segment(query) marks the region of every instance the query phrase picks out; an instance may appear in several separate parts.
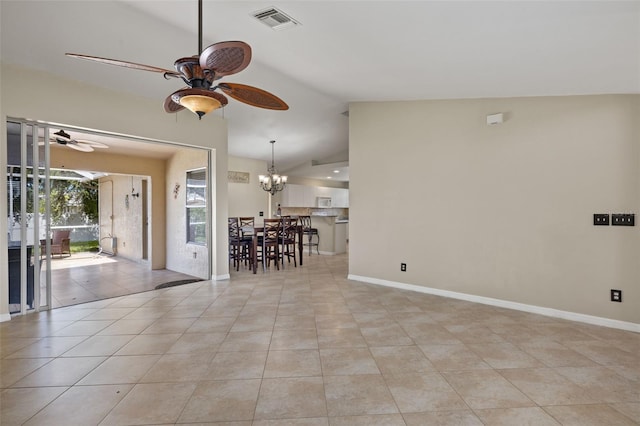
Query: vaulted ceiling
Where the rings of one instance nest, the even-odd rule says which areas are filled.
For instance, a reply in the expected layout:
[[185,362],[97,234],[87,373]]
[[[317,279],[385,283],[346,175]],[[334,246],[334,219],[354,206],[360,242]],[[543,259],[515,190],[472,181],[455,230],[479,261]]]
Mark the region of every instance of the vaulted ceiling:
[[[344,163],[348,158],[348,110],[350,102],[371,101],[629,93],[640,93],[640,1],[311,1],[203,1],[204,45],[227,40],[243,40],[253,47],[253,60],[246,70],[223,80],[252,85],[270,91],[285,100],[291,108],[285,112],[256,109],[231,99],[226,109],[214,112],[228,119],[230,155],[271,161],[268,140],[277,139],[276,154],[278,169],[310,173],[312,163]],[[26,66],[112,89],[155,99],[160,109],[166,96],[184,85],[178,80],[165,81],[162,75],[65,58],[65,51],[125,60],[172,69],[175,59],[197,54],[198,41],[197,0],[42,1],[1,0],[1,61]],[[287,29],[273,30],[255,18],[252,13],[274,6],[300,23]]]

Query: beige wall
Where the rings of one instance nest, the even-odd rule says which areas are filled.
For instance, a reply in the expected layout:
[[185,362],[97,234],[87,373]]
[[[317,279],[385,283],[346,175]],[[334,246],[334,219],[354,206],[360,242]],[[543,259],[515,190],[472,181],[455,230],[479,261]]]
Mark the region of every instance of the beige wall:
[[258,183],[258,175],[265,174],[268,166],[265,161],[230,156],[228,160],[228,166],[230,171],[246,172],[250,174],[250,180],[249,184],[228,182],[229,210],[229,217],[254,216],[259,223],[262,219],[258,216],[261,210],[267,218],[270,210],[270,194],[261,189]]
[[[167,243],[167,268],[173,270],[201,278],[207,279],[209,275],[208,264],[208,246],[187,243],[186,216],[186,172],[192,170],[206,168],[208,163],[206,153],[201,150],[184,150],[175,154],[167,163],[167,185],[165,190],[166,196],[166,209],[168,213],[166,225]],[[178,194],[174,197],[174,188],[176,184],[181,185]]]
[[[593,213],[640,212],[640,95],[627,95],[366,103],[355,103],[350,106],[350,276],[389,285],[404,284],[500,300],[640,325],[640,227],[593,227]],[[504,111],[507,120],[501,125],[486,126],[486,115]],[[609,302],[609,291],[613,288],[623,289],[623,303]],[[407,272],[400,272],[400,262],[407,262]]]
[[[0,102],[2,127],[0,138],[2,146],[6,146],[6,118],[29,119],[141,137],[158,141],[170,141],[182,145],[203,147],[211,150],[214,174],[212,187],[213,215],[212,238],[216,245],[212,255],[212,276],[223,280],[228,277],[227,242],[227,129],[225,120],[218,113],[211,113],[201,120],[185,111],[174,117],[164,112],[161,100],[143,98],[79,83],[52,75],[2,63],[0,88],[2,95]],[[7,295],[8,278],[4,269],[0,273],[0,319],[4,319],[8,312]],[[6,246],[6,221],[0,221],[0,246]],[[0,170],[6,169],[6,153],[0,154]],[[6,203],[0,203],[0,217],[6,217]],[[6,188],[1,188],[0,197],[6,198]],[[0,255],[0,260],[6,259],[5,255]]]

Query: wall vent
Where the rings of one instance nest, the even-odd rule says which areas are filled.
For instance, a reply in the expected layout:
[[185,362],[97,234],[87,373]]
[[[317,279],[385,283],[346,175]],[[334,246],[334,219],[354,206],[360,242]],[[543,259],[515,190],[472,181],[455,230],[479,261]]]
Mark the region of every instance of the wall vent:
[[283,12],[278,9],[272,7],[267,9],[256,12],[253,13],[253,16],[260,21],[274,30],[281,30],[294,27],[300,24],[289,16]]

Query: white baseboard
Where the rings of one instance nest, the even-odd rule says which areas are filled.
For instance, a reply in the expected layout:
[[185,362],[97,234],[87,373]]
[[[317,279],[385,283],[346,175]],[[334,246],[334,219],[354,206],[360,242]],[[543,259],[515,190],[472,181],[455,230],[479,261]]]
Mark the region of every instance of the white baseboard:
[[223,275],[213,276],[212,275],[212,280],[214,281],[218,281],[229,280],[230,278],[230,274],[221,274]]
[[462,293],[391,281],[349,274],[347,278],[351,280],[389,287],[446,297],[505,308],[537,314],[595,325],[602,326],[640,333],[640,324],[599,317],[555,309],[509,301]]
[[0,314],[0,322],[10,321],[11,319],[11,315],[8,313],[3,313],[5,314]]
[[[321,255],[328,255],[332,256],[334,255],[343,254],[347,252],[338,253],[336,252],[324,251],[319,251],[320,256]],[[311,254],[313,255],[317,255],[319,253],[316,251],[315,251]],[[307,253],[308,255],[308,252]]]

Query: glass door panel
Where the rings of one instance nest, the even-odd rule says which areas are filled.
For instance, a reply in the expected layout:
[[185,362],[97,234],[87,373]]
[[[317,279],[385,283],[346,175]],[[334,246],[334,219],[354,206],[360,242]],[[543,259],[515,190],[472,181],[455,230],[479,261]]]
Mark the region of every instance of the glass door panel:
[[39,131],[33,124],[17,121],[7,121],[7,161],[6,182],[7,186],[8,238],[9,306],[11,314],[23,314],[30,310],[38,310],[42,307],[46,308],[48,304],[46,279],[44,283],[45,297],[41,295],[41,265],[44,259],[41,255],[40,240],[45,238],[47,226],[41,207],[46,206],[45,173],[41,174],[46,162],[46,149],[42,149],[34,136]]

